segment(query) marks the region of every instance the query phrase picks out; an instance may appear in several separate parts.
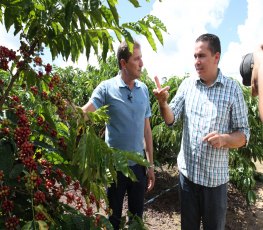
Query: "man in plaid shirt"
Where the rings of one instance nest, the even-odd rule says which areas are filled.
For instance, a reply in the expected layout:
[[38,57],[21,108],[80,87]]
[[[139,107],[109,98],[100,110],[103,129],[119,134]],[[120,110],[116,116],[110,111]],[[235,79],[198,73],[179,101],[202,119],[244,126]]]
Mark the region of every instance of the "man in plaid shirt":
[[195,66],[198,77],[190,77],[185,79],[179,87],[175,96],[169,104],[167,103],[169,87],[162,88],[157,77],[155,77],[157,88],[153,91],[159,103],[161,115],[168,126],[174,125],[179,118],[183,117],[183,134],[180,151],[178,157],[177,162],[180,174],[181,219],[181,225],[183,230],[194,230],[200,229],[201,221],[204,229],[221,230],[225,229],[225,222],[227,207],[227,183],[229,179],[228,166],[228,156],[229,148],[238,148],[247,144],[250,136],[247,113],[247,108],[243,96],[242,91],[237,82],[223,75],[218,67],[221,53],[221,47],[219,38],[215,35],[211,34],[204,34],[196,39],[194,52]]

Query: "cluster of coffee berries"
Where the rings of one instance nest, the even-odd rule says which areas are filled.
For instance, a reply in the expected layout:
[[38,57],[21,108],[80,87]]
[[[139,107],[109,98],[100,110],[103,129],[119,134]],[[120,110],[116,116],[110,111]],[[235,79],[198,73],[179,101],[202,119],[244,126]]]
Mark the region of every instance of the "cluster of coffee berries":
[[0,137],[3,136],[8,136],[10,132],[9,123],[10,123],[8,119],[4,119],[0,121],[0,128],[1,126],[0,131]]
[[52,66],[49,64],[48,63],[45,67],[46,74],[50,74],[52,70]]
[[35,191],[34,198],[35,204],[41,204],[46,202],[46,197],[45,193],[41,191],[37,191],[36,193]]
[[37,56],[32,60],[34,61],[36,65],[42,65],[42,61],[41,57]]
[[9,230],[15,230],[19,224],[19,219],[15,216],[11,216],[11,212],[13,211],[14,207],[14,202],[9,198],[11,191],[10,187],[6,185],[3,184],[4,174],[4,173],[1,169],[0,172],[0,199],[2,216],[4,216],[6,217],[5,222],[5,228]]
[[3,46],[0,46],[0,69],[2,69],[6,71],[9,69],[9,65],[8,67],[9,62],[15,60],[16,58],[16,52],[11,49],[11,50]]
[[28,121],[26,113],[22,105],[20,105],[16,107],[16,114],[18,117],[18,123],[17,127],[14,132],[14,138],[18,147],[22,147],[20,146],[26,141],[27,141],[31,133],[29,121]]
[[19,218],[14,215],[15,216],[8,217],[5,222],[5,226],[7,230],[15,230],[19,228],[17,228],[19,224]]
[[43,213],[39,212],[38,211],[35,215],[35,218],[38,222],[40,220],[45,221],[46,219],[45,215]]

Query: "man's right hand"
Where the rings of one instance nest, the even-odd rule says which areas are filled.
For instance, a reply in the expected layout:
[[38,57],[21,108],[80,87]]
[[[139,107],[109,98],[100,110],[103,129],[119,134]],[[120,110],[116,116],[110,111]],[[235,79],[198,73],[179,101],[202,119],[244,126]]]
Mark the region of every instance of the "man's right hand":
[[156,75],[154,78],[156,85],[157,89],[154,89],[153,92],[158,101],[159,105],[160,113],[164,120],[167,125],[170,125],[174,123],[174,115],[172,111],[169,106],[167,101],[169,96],[168,90],[170,89],[170,86],[165,86],[167,87],[162,88],[158,78]]
[[167,101],[169,96],[169,92],[168,92],[170,88],[170,86],[165,86],[167,87],[162,88],[158,77],[156,76],[154,77],[155,83],[157,88],[153,90],[153,92],[160,105],[167,103]]

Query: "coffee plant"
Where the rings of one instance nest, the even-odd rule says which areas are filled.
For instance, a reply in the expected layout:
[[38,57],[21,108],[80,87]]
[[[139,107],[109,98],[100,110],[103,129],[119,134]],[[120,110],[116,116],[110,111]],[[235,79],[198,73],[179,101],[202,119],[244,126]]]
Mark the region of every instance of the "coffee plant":
[[[19,35],[21,44],[16,51],[0,45],[0,229],[113,229],[106,216],[111,212],[108,208],[105,188],[116,179],[117,171],[121,171],[132,179],[136,179],[134,175],[128,166],[128,160],[133,160],[143,165],[147,165],[146,160],[133,153],[125,152],[109,148],[103,140],[97,128],[108,122],[107,107],[102,108],[93,113],[88,113],[86,118],[78,105],[82,105],[87,102],[89,94],[85,94],[86,90],[83,86],[88,86],[92,90],[102,78],[98,77],[96,82],[89,83],[94,75],[89,78],[79,78],[85,83],[78,91],[71,88],[76,81],[74,70],[69,70],[68,75],[49,64],[42,61],[44,47],[49,47],[53,60],[60,54],[66,61],[69,57],[74,61],[78,60],[79,56],[85,49],[87,60],[92,49],[105,62],[108,52],[112,50],[114,39],[109,31],[114,32],[118,41],[125,39],[132,49],[133,41],[130,31],[138,32],[146,37],[153,49],[157,49],[152,32],[162,44],[162,32],[166,30],[165,26],[156,17],[149,15],[137,22],[120,24],[115,1],[108,0],[106,4],[96,0],[83,1],[73,0],[60,1],[56,0],[45,1],[29,0],[2,0],[0,4],[0,23],[3,23],[7,31],[14,27],[14,35]],[[142,226],[141,221],[136,219],[132,226]],[[128,1],[135,7],[139,7],[138,1]],[[103,73],[96,70],[102,77],[112,73]],[[89,73],[93,70],[90,66]]]

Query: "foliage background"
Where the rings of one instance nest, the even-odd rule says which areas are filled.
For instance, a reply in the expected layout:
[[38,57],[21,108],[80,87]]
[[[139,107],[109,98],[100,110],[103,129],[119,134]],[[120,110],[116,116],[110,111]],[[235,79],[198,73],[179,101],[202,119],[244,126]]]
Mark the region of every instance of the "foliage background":
[[[156,50],[156,40],[163,44],[162,33],[167,31],[164,24],[156,17],[148,15],[136,22],[120,24],[115,0],[100,1],[94,0],[81,1],[77,0],[1,0],[0,5],[0,23],[4,24],[7,31],[13,26],[16,34],[20,36],[21,45],[16,52],[0,45],[0,215],[0,227],[8,229],[44,229],[48,227],[52,229],[99,229],[105,227],[112,229],[107,218],[99,212],[101,208],[108,213],[105,189],[116,177],[117,169],[135,180],[134,176],[126,163],[130,159],[147,166],[146,161],[135,154],[109,148],[103,140],[104,134],[104,123],[108,121],[106,107],[88,115],[87,121],[79,108],[87,102],[94,88],[103,80],[115,76],[118,71],[116,59],[113,55],[107,58],[107,53],[113,51],[113,35],[119,41],[125,39],[131,48],[133,44],[131,31],[146,37],[152,48]],[[230,170],[231,180],[247,197],[247,202],[254,202],[256,197],[253,191],[255,184],[255,168],[254,161],[258,160],[262,161],[262,147],[263,134],[257,111],[257,99],[250,96],[250,89],[241,86],[249,109],[249,120],[251,127],[251,138],[249,146],[230,152]],[[173,129],[167,129],[160,116],[157,103],[152,93],[150,93],[152,112],[151,126],[153,130],[155,163],[160,166],[167,163],[172,167],[176,164],[176,158],[180,145],[182,126],[181,120]],[[53,59],[60,55],[66,60],[70,58],[74,61],[78,60],[80,54],[85,52],[88,59],[92,49],[98,55],[99,67],[88,66],[86,72],[70,67],[63,69],[41,61],[43,47],[50,47]],[[170,100],[176,92],[179,85],[184,77],[172,76],[163,84],[171,86]],[[151,92],[155,85],[145,70],[142,77]],[[130,228],[143,227],[143,223],[136,218]],[[132,6],[139,7],[139,1],[129,0]],[[73,188],[78,196],[69,191]],[[62,198],[67,201],[61,203]],[[122,227],[125,228],[125,221]]]

